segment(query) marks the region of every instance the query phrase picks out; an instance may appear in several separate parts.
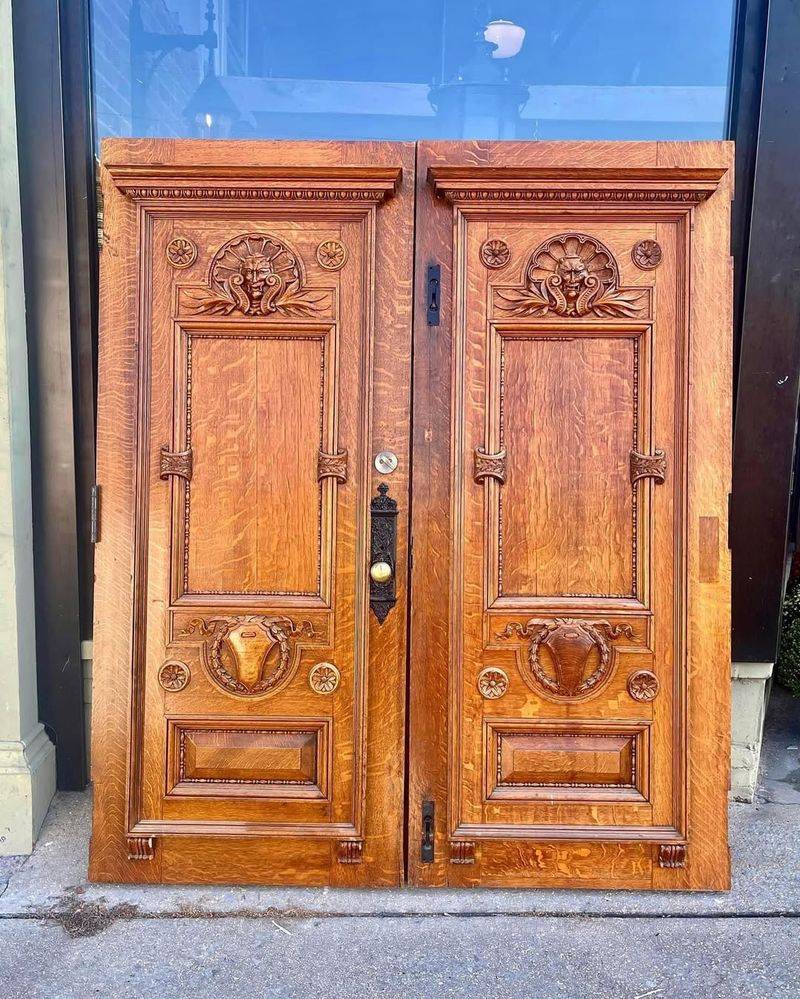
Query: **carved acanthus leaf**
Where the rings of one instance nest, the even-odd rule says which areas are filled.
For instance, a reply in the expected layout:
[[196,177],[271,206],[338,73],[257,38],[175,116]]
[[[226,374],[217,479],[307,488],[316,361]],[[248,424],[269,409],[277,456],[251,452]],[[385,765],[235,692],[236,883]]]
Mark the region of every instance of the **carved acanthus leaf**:
[[248,233],[228,241],[216,254],[211,264],[208,288],[190,287],[182,290],[189,313],[228,316],[237,313],[248,316],[287,315],[308,315],[314,313],[326,297],[325,290],[304,289],[302,267],[298,256],[283,242],[273,235],[260,233]]
[[531,256],[525,271],[524,285],[519,288],[497,288],[498,309],[511,315],[523,317],[542,317],[550,315],[573,317],[630,318],[641,314],[642,300],[646,293],[643,289],[619,288],[619,268],[611,252],[598,240],[580,233],[565,233],[551,238],[537,248]]

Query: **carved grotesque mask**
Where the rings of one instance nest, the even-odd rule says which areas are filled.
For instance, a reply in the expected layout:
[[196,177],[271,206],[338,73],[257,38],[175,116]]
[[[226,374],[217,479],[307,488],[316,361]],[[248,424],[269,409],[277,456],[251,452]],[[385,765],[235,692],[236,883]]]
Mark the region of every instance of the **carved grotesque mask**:
[[581,257],[576,255],[566,255],[559,262],[557,272],[562,282],[562,289],[567,299],[572,300],[577,298],[588,275],[587,267]]
[[257,305],[263,297],[268,278],[274,273],[270,263],[264,255],[248,255],[242,260],[240,268],[243,284],[243,288],[251,303]]

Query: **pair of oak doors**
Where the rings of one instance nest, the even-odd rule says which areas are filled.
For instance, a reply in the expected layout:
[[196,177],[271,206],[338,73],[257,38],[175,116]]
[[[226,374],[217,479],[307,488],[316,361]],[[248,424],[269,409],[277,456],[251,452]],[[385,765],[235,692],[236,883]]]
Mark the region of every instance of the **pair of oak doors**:
[[724,143],[325,143],[111,140],[103,147],[104,237],[102,256],[98,439],[99,529],[96,608],[91,876],[96,880],[334,885],[567,886],[724,889],[729,883],[726,809],[729,742],[729,560],[727,548],[731,339],[731,147]]

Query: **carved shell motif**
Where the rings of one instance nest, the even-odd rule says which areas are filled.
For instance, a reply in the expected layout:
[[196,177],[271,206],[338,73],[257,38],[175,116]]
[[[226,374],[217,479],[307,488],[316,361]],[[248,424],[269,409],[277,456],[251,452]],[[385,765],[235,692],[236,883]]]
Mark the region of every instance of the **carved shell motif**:
[[528,671],[523,671],[523,676],[532,687],[558,699],[585,698],[595,693],[604,686],[613,673],[614,655],[608,641],[624,635],[631,638],[631,628],[626,625],[612,625],[607,622],[591,622],[566,618],[559,618],[549,622],[530,620],[525,625],[510,623],[498,637],[505,638],[515,636],[531,638],[528,659]]
[[275,693],[287,683],[295,671],[297,660],[297,644],[291,640],[304,635],[313,637],[314,629],[308,621],[297,626],[290,618],[270,618],[258,616],[237,616],[239,617],[194,620],[181,632],[181,637],[197,636],[203,639],[203,662],[212,680],[223,690],[236,695],[259,696]]
[[189,311],[195,314],[231,315],[237,312],[247,316],[263,316],[271,314],[302,315],[312,312],[324,297],[324,292],[304,290],[302,268],[298,256],[283,242],[270,234],[248,233],[230,240],[217,252],[211,264],[208,288],[186,288],[185,293]]
[[581,317],[591,315],[599,317],[631,317],[639,314],[639,303],[643,293],[640,289],[619,289],[619,270],[612,253],[598,240],[580,233],[568,233],[553,237],[534,250],[525,271],[524,288],[498,288],[499,309],[515,316],[548,316]]

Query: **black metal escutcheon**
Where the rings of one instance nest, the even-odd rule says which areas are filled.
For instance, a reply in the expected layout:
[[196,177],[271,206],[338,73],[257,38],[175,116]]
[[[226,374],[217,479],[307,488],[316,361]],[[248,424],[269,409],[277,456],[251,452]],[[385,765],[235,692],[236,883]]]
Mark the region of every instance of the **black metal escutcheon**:
[[392,570],[392,576],[385,582],[377,582],[370,577],[370,608],[381,623],[385,620],[390,610],[397,603],[396,590],[397,501],[388,496],[389,487],[385,482],[378,485],[378,495],[371,499],[371,542],[370,565],[381,562],[388,563]]

